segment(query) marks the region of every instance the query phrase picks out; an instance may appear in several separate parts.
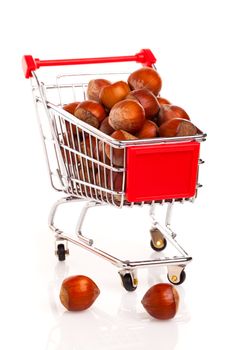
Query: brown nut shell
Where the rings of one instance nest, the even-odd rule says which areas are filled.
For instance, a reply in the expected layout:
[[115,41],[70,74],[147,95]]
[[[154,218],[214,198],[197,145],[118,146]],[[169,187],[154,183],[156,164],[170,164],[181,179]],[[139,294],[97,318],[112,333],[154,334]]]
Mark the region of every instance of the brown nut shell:
[[111,135],[114,131],[114,130],[109,123],[109,117],[107,117],[101,122],[100,129],[99,127],[100,131],[101,131],[108,135]]
[[98,128],[100,124],[99,121],[91,112],[80,107],[78,107],[76,113],[75,111],[75,116],[82,121],[83,121],[88,124],[96,128]]
[[105,79],[92,79],[94,80],[90,80],[87,87],[87,97],[89,100],[93,100],[97,102],[100,102],[100,97],[99,99],[100,92],[102,88],[111,84],[111,82]]
[[141,139],[154,138],[158,136],[158,127],[154,122],[150,120],[146,120],[143,125],[143,126],[135,135],[136,137]]
[[147,312],[153,317],[157,319],[163,320],[167,320],[173,318],[176,314],[178,308],[179,300],[179,295],[175,287],[170,284],[166,283],[160,283],[151,287],[145,294],[141,302]]
[[187,114],[185,110],[178,106],[172,105],[162,105],[160,111],[159,116],[159,120],[160,124],[161,124],[171,119],[178,118],[180,118],[190,120],[190,118],[188,114]]
[[[105,173],[103,168],[102,170],[101,168],[100,172],[97,173],[96,181],[97,185],[98,185],[104,188],[119,192],[122,191],[123,177],[123,173],[121,172],[112,172],[108,169],[105,169]],[[111,181],[112,178],[112,183]]]
[[[111,159],[111,155],[112,156],[112,163],[117,166],[119,166],[119,167],[124,165],[124,149],[120,149],[112,147],[112,155],[110,150],[111,145],[107,144],[105,146],[105,154],[107,155],[108,159]],[[113,138],[117,140],[133,140],[137,139],[136,137],[123,130],[117,130],[110,136]]]
[[79,119],[87,123],[96,128],[98,128],[100,124],[106,116],[106,113],[102,105],[94,101],[87,100],[82,102],[77,106],[77,107],[74,112],[74,115]]
[[177,118],[173,118],[175,119],[171,119],[160,125],[159,130],[159,136],[162,137],[167,137],[186,136],[193,136],[197,134],[198,130],[196,126],[191,122],[189,120]]
[[81,311],[86,309],[90,307],[94,302],[100,293],[99,287],[95,284],[93,280],[86,276],[80,275],[69,277],[63,281],[60,291],[60,299],[61,303],[65,306],[67,310],[72,311]]
[[109,124],[116,130],[124,130],[128,132],[133,134],[140,130],[144,124],[145,118],[145,113],[143,108],[137,101],[131,100],[123,100],[114,105],[110,112],[109,117]]
[[145,113],[145,117],[146,119],[150,119],[154,117],[159,112],[160,108],[160,106],[157,99],[154,94],[150,91],[146,89],[137,89],[139,90],[134,90],[129,93],[126,98],[129,99],[133,99],[137,101],[141,104],[144,109]]
[[122,100],[127,96],[130,91],[130,89],[127,83],[123,81],[119,81],[107,86],[103,87],[100,92],[100,95],[99,95],[101,103],[109,109],[110,109],[118,102]]
[[[112,191],[120,192],[124,190],[123,187],[123,173],[121,172],[112,172],[108,169],[103,169],[103,168],[97,173],[96,180],[96,184],[104,189],[108,189]],[[104,190],[98,190],[98,195],[102,197],[102,195],[110,201],[113,199],[115,201],[120,201],[122,197],[122,195],[118,194],[112,194],[104,192]]]
[[[83,162],[85,163],[82,168],[81,165],[81,163],[79,163],[78,168],[78,172],[76,172],[77,176],[78,178],[79,176],[79,180],[83,181],[86,183],[91,184],[89,185],[94,184],[94,179],[96,176],[96,172],[91,165],[87,168],[85,161]],[[82,194],[85,195],[91,196],[95,194],[95,189],[92,188],[86,184],[78,184],[78,188],[79,187]]]
[[67,104],[63,106],[63,109],[69,113],[73,115],[74,115],[74,112],[76,108],[80,103],[81,102],[73,102],[68,104]]
[[[89,157],[93,159],[96,159],[96,151],[97,143],[96,138],[87,136],[80,142],[79,147],[76,148],[76,150]],[[94,167],[94,162],[89,159],[87,159],[84,157],[80,155],[77,155],[78,163],[81,167],[82,166],[85,172],[87,171],[87,167],[91,169],[92,168]]]
[[[74,135],[73,138],[72,138],[70,133],[64,133],[63,136],[62,142],[60,144],[60,148],[61,152],[64,162],[68,165],[76,165],[78,162],[78,155],[76,155],[73,151],[76,148],[77,144],[77,139]],[[64,147],[62,146],[65,146],[71,149],[72,149],[72,151]]]
[[[73,102],[68,104],[67,104],[63,106],[63,109],[69,113],[73,115],[74,115],[74,112],[76,108],[79,104],[81,102]],[[70,123],[67,121],[65,121],[66,128],[68,133],[71,133],[71,130],[74,135],[78,134],[77,133],[76,127],[75,125]]]
[[168,100],[160,96],[158,96],[157,99],[160,105],[171,105],[171,102]]
[[162,82],[161,78],[156,70],[152,68],[148,67],[143,67],[131,73],[128,79],[128,83],[131,89],[131,90],[142,89],[140,88],[145,88],[149,90],[156,96],[158,95],[160,90],[162,86]]

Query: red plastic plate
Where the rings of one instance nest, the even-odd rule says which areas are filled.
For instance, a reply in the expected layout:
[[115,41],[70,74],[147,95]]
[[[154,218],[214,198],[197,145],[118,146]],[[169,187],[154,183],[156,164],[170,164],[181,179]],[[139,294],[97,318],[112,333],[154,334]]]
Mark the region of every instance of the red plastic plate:
[[195,196],[198,168],[199,151],[200,145],[198,141],[155,145],[131,146],[127,148],[126,192],[127,201],[134,202],[166,199],[189,198]]

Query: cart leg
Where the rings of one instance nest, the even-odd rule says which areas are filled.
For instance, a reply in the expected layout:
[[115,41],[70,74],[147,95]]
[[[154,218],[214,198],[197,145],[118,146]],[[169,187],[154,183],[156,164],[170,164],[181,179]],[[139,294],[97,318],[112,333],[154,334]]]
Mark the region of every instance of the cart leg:
[[82,199],[74,197],[68,196],[70,197],[64,197],[56,201],[53,205],[50,211],[48,219],[48,224],[50,229],[58,235],[61,236],[59,235],[63,232],[55,226],[54,221],[57,210],[60,205],[65,204],[71,202],[77,202],[85,200],[86,199]]
[[73,202],[86,201],[86,199],[71,196],[65,197],[60,199],[54,203],[50,211],[48,220],[49,228],[55,233],[56,239],[56,247],[55,252],[58,257],[59,261],[65,260],[65,254],[69,254],[68,245],[68,241],[74,244],[84,248],[104,258],[109,261],[116,266],[120,268],[124,268],[128,266],[128,261],[126,262],[111,255],[93,246],[93,240],[89,239],[85,237],[81,234],[81,228],[88,209],[97,205],[101,205],[103,204],[91,201],[87,203],[82,210],[80,217],[78,221],[76,229],[78,240],[72,238],[62,230],[61,230],[55,226],[54,220],[58,207],[62,204]]
[[170,224],[172,212],[173,204],[173,202],[169,203],[168,202],[168,206],[166,216],[166,224],[165,228],[161,226],[159,222],[156,220],[155,215],[155,203],[152,204],[150,208],[150,215],[153,221],[153,228],[158,230],[177,250],[184,257],[188,257],[188,255],[186,251],[182,248],[176,240],[175,237],[176,237],[176,233],[171,229]]
[[176,237],[176,233],[171,229],[171,222],[172,214],[173,204],[175,203],[171,202],[173,203],[168,203],[167,211],[166,214],[165,225],[171,232],[172,238],[175,238]]
[[155,214],[155,203],[153,203],[150,208],[150,215],[153,221],[152,226],[150,230],[151,240],[150,242],[151,248],[155,250],[156,251],[161,251],[166,248],[167,242],[161,230],[159,230],[158,226],[158,222],[156,221]]
[[[174,202],[169,202],[171,203],[168,203],[166,214],[165,225],[170,231],[173,239],[174,238],[176,237],[176,233],[174,232],[173,231],[170,226],[171,226],[171,222],[172,212]],[[155,213],[156,204],[154,202],[150,207],[150,215],[152,219],[153,223],[152,224],[152,228],[157,228],[159,224],[160,223],[156,220]]]
[[86,203],[82,210],[76,226],[76,234],[79,240],[80,240],[88,244],[89,245],[93,245],[93,240],[88,238],[84,236],[83,235],[81,231],[86,214],[89,209],[98,205],[101,205],[101,203],[98,203],[94,201],[90,201]]
[[69,254],[68,241],[67,239],[63,238],[63,231],[56,227],[54,221],[57,210],[58,209],[60,205],[71,202],[76,201],[82,201],[82,199],[73,197],[65,197],[56,201],[53,205],[50,211],[48,221],[49,228],[54,232],[56,236],[55,247],[55,253],[58,257],[59,262],[60,261],[64,261],[67,253],[68,254]]
[[[86,199],[77,198],[75,197],[70,196],[68,197],[64,197],[56,201],[53,205],[50,212],[48,222],[50,228],[56,235],[56,254],[60,255],[64,255],[62,244],[64,244],[66,253],[68,252],[67,241],[63,239],[63,231],[56,227],[54,221],[57,210],[60,205],[65,204],[71,202],[75,202],[86,201]],[[93,245],[93,240],[88,238],[84,236],[83,235],[81,231],[84,219],[85,219],[88,209],[89,209],[98,205],[103,205],[100,203],[98,203],[94,201],[88,201],[85,205],[82,210],[76,226],[76,234],[79,240],[80,240],[88,245]],[[61,241],[60,244],[61,242],[60,248],[58,242]],[[63,259],[64,261],[64,256]]]

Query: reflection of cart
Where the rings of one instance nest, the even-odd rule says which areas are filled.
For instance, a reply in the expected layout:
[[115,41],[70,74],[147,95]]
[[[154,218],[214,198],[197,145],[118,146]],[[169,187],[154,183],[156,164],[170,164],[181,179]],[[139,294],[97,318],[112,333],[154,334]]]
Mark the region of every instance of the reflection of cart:
[[[68,251],[68,241],[76,244],[104,258],[120,268],[119,272],[125,289],[131,291],[137,288],[136,268],[141,267],[164,265],[168,267],[168,279],[172,284],[181,284],[185,278],[184,268],[191,258],[175,240],[175,235],[170,226],[170,216],[173,204],[177,202],[192,201],[196,196],[198,186],[198,165],[202,162],[199,158],[200,141],[205,140],[206,135],[199,131],[196,136],[171,138],[160,138],[141,140],[117,141],[81,121],[62,109],[64,104],[85,99],[87,84],[91,78],[106,78],[112,81],[121,80],[127,80],[128,73],[67,74],[59,75],[50,83],[41,83],[35,71],[42,66],[75,65],[89,64],[110,63],[118,68],[121,62],[127,62],[132,61],[154,67],[155,59],[150,50],[145,49],[133,56],[113,57],[84,59],[43,61],[27,56],[23,56],[23,67],[26,78],[31,78],[33,95],[36,105],[39,124],[44,145],[51,183],[56,190],[64,192],[68,195],[54,204],[49,217],[49,225],[56,236],[56,250],[59,260],[65,260],[65,255]],[[163,251],[168,241],[176,248],[180,255],[176,257],[137,261],[121,260],[95,247],[92,240],[82,235],[82,227],[85,216],[89,208],[106,204],[117,207],[149,204],[150,208],[150,214],[152,218],[151,237],[150,245],[156,251]],[[60,204],[83,200],[87,201],[78,220],[75,239],[67,235],[55,226],[54,219],[57,208]],[[155,219],[155,208],[157,204],[168,204],[164,228]],[[114,157],[117,152],[122,158],[122,166],[114,166]]]

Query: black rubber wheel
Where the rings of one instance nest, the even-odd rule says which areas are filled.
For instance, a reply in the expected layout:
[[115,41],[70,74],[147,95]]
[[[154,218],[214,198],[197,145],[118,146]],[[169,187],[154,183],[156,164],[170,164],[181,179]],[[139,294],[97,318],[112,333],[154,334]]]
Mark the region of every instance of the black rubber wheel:
[[132,291],[136,290],[137,286],[134,285],[132,279],[131,274],[127,273],[123,276],[121,275],[122,282],[124,287],[127,291]]
[[167,244],[167,241],[164,237],[163,242],[163,246],[161,247],[155,247],[152,240],[150,240],[150,244],[152,249],[159,252],[160,251],[164,250],[166,248]]
[[178,282],[174,282],[170,280],[169,275],[167,275],[168,279],[171,284],[178,285],[182,284],[185,280],[186,278],[186,274],[184,270],[183,269],[180,275],[179,280]]
[[66,252],[64,244],[59,244],[57,247],[57,252],[58,260],[60,261],[64,261],[66,256]]

